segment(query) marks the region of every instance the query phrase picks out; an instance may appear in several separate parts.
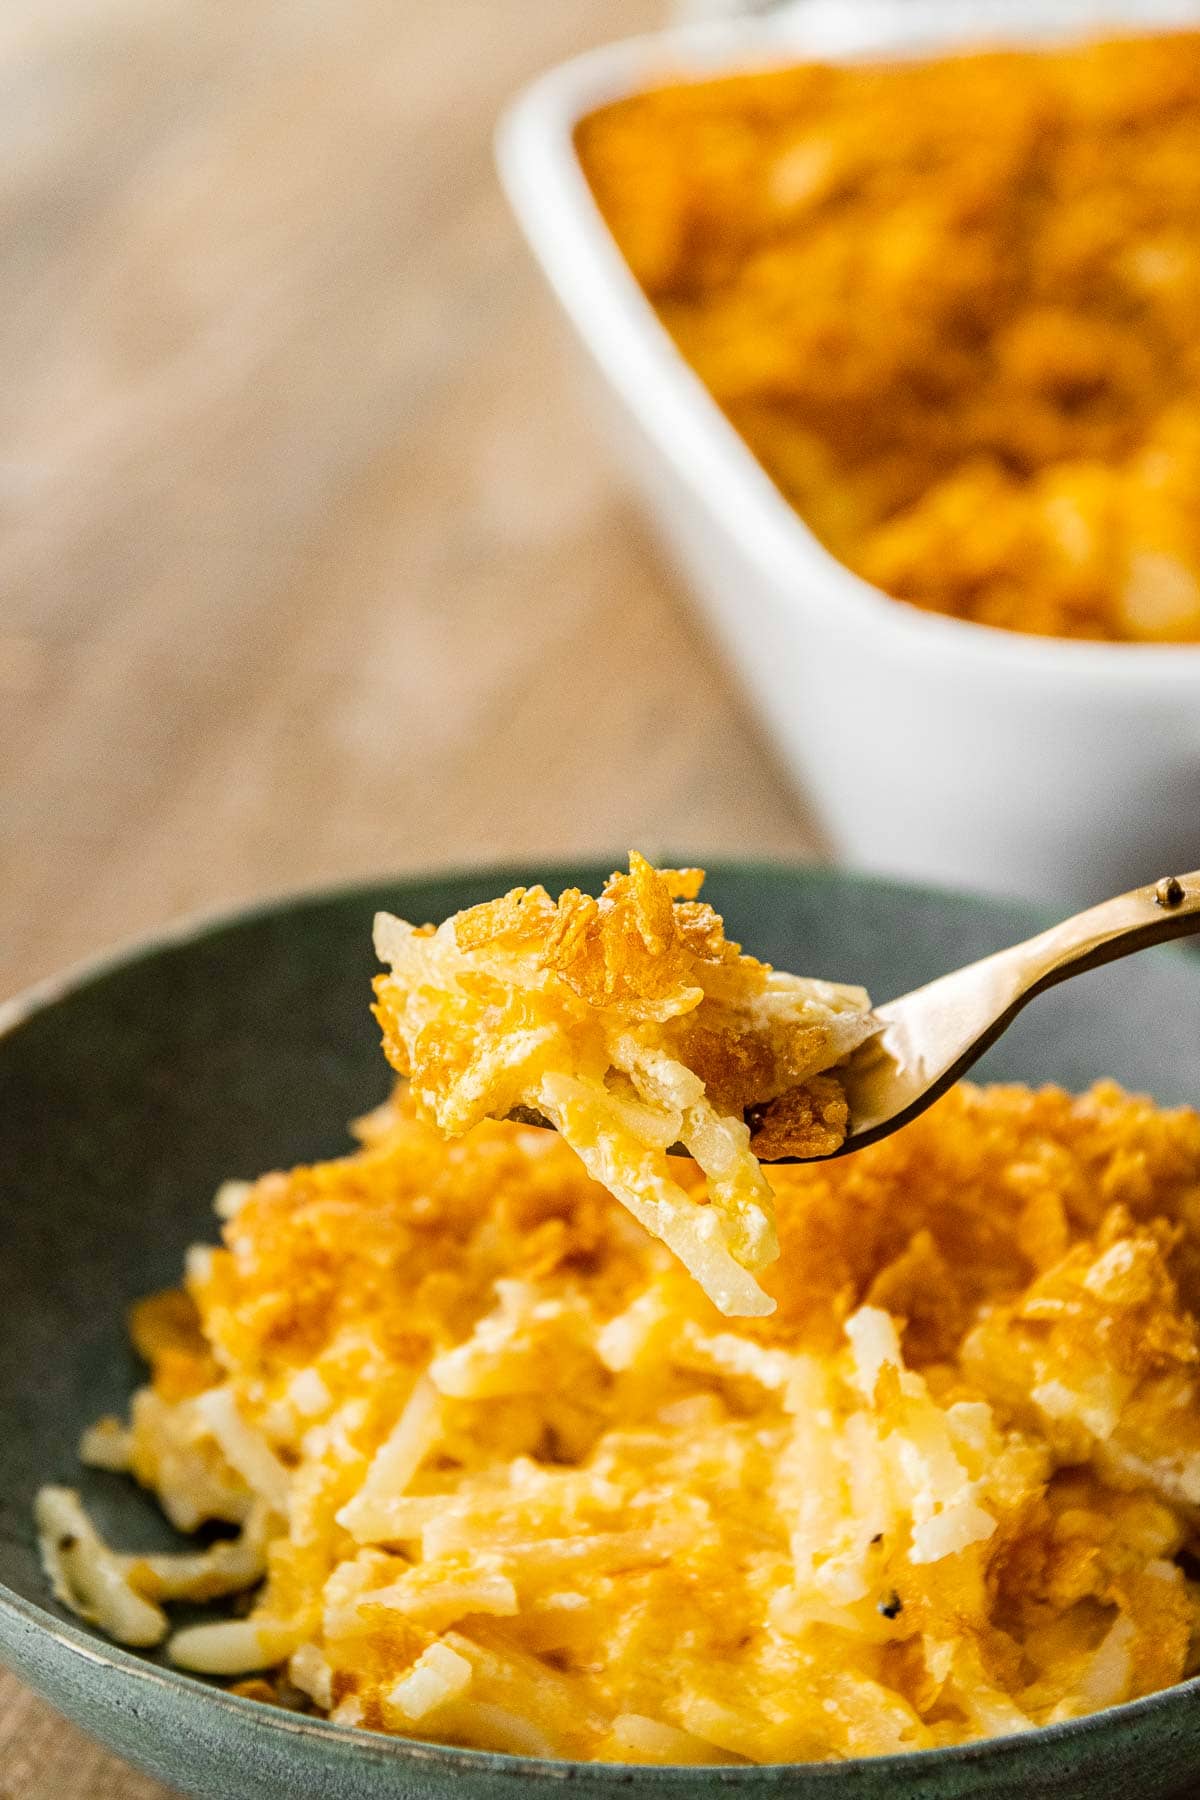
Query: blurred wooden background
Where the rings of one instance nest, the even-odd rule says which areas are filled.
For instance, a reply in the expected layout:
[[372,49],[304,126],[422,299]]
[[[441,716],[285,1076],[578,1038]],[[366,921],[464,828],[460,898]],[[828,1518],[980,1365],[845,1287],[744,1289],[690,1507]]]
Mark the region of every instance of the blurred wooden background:
[[[659,22],[665,0],[6,0],[0,11],[0,966],[0,997],[70,961],[190,910],[331,879],[480,859],[644,848],[811,853],[814,840],[600,452],[536,278],[496,189],[488,141],[498,107],[523,78],[575,49]],[[149,1800],[163,1791],[88,1745],[0,1674],[0,1800]]]

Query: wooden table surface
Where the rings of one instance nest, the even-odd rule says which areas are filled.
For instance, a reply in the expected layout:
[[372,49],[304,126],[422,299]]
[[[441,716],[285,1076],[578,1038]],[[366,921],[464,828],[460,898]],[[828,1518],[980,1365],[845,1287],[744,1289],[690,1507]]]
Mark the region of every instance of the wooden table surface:
[[[6,0],[0,11],[0,973],[0,996],[90,952],[192,910],[338,878],[490,858],[673,847],[805,854],[815,841],[596,442],[585,400],[491,172],[489,133],[500,103],[526,76],[577,48],[659,22],[665,0],[205,0]],[[166,1792],[96,1749],[0,1673],[0,1800],[149,1800]]]

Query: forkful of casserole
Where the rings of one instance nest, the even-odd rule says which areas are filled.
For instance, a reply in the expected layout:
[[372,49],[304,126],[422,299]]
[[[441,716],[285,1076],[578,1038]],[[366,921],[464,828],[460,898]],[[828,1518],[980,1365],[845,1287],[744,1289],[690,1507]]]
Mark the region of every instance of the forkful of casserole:
[[554,900],[543,887],[519,888],[433,926],[414,926],[381,912],[375,922],[375,948],[391,972],[376,979],[377,1012],[389,1061],[409,1082],[414,1105],[447,1135],[460,1135],[488,1116],[555,1128],[578,1154],[589,1172],[680,1259],[723,1313],[751,1317],[774,1309],[754,1276],[778,1256],[772,1191],[761,1164],[841,1155],[895,1129],[926,1107],[975,1061],[1033,995],[1062,979],[1154,942],[1200,929],[1200,874],[1174,878],[1117,898],[873,1011],[864,988],[787,974],[741,952],[714,910],[698,898],[704,871],[657,869],[634,851],[628,873],[613,873],[598,899],[571,888]]

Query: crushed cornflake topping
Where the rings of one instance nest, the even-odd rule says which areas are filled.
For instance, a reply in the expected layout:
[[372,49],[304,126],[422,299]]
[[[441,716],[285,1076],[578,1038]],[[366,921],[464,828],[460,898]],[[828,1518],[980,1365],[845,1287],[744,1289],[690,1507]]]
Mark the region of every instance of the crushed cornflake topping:
[[[435,930],[379,914],[375,930],[376,951],[392,972],[376,980],[377,1008],[389,1060],[410,1082],[418,1108],[447,1134],[460,1135],[484,1119],[526,1110],[551,1121],[597,1179],[655,1236],[667,1243],[723,1313],[746,1316],[765,1313],[771,1304],[755,1277],[777,1254],[772,1194],[759,1157],[827,1155],[839,1147],[847,1133],[847,1106],[832,1068],[870,1035],[875,1025],[863,989],[779,973],[727,940],[720,917],[697,897],[705,876],[699,869],[657,870],[635,852],[596,899],[572,888],[554,901],[543,888],[519,889],[454,916]],[[684,1146],[706,1178],[700,1190],[666,1154],[675,1143]],[[755,1138],[742,1115],[754,1107]]]

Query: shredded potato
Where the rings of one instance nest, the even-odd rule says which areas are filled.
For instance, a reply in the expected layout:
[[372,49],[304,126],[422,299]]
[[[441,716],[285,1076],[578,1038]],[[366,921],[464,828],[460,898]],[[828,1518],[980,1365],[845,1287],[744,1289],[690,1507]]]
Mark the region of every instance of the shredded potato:
[[177,1558],[125,1556],[101,1542],[73,1496],[51,1488],[37,1505],[44,1552],[59,1598],[126,1642],[152,1644],[167,1630],[161,1602],[261,1583],[248,1616],[188,1625],[167,1646],[176,1664],[238,1680],[237,1691],[380,1731],[542,1757],[687,1764],[824,1760],[950,1744],[1068,1719],[1172,1684],[1197,1666],[1198,1589],[1191,1577],[1200,1503],[1200,1120],[1103,1086],[1084,1096],[963,1085],[903,1132],[850,1158],[775,1171],[780,1258],[761,1278],[776,1307],[771,1317],[725,1319],[668,1252],[597,1184],[558,1135],[485,1120],[448,1144],[405,1093],[363,1123],[356,1154],[260,1179],[226,1216],[223,1247],[188,1259],[187,1293],[138,1309],[134,1326],[152,1369],[126,1430],[110,1422],[88,1443],[104,1462],[125,1461],[175,1520],[239,1522],[241,1536]]
[[[725,938],[721,919],[698,898],[702,870],[656,870],[635,851],[628,874],[613,874],[599,899],[569,889],[555,903],[543,888],[521,889],[452,917],[434,932],[381,914],[376,921],[376,949],[392,972],[375,983],[388,1060],[411,1081],[417,1107],[448,1133],[460,1134],[482,1120],[525,1108],[551,1121],[597,1179],[675,1252],[722,1312],[744,1316],[769,1311],[770,1302],[754,1277],[777,1253],[771,1193],[758,1156],[824,1155],[838,1148],[846,1134],[847,1108],[835,1075],[825,1073],[867,1038],[875,1026],[864,990],[775,972]],[[686,1186],[667,1150],[679,1142],[706,1177],[703,1192]],[[742,1116],[753,1107],[756,1139]]]
[[891,595],[929,609],[1002,628],[1057,636],[1156,642],[1200,642],[1200,179],[1200,32],[1133,37],[1059,51],[991,53],[888,66],[807,66],[672,86],[621,100],[582,121],[577,142],[584,168],[617,243],[675,341],[781,490],[835,555]]

